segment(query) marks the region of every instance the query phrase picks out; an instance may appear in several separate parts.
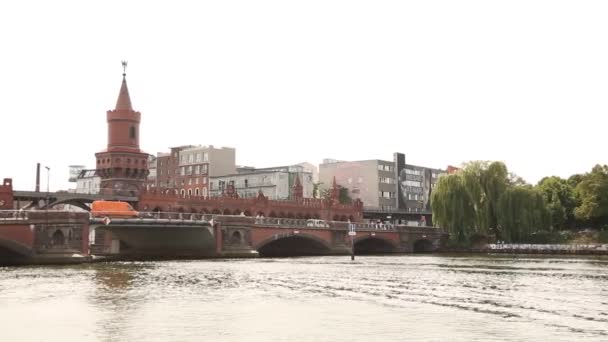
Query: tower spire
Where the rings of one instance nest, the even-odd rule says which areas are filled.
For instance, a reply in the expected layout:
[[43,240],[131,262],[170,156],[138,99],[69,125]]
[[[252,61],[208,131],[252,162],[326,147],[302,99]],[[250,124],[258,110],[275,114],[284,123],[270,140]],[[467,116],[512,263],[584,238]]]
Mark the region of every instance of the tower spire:
[[124,110],[133,111],[132,107],[129,93],[126,81],[126,73],[127,61],[121,61],[123,68],[123,78],[115,110]]

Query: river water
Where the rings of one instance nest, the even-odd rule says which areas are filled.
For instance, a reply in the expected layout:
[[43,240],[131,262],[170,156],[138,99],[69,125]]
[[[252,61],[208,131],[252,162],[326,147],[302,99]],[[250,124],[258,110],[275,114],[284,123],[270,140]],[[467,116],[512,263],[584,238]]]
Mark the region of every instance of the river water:
[[350,341],[539,341],[608,341],[608,259],[600,257],[507,257],[430,255],[426,256],[359,256],[354,263],[346,256],[266,259],[97,263],[77,266],[13,267],[0,268],[0,341]]

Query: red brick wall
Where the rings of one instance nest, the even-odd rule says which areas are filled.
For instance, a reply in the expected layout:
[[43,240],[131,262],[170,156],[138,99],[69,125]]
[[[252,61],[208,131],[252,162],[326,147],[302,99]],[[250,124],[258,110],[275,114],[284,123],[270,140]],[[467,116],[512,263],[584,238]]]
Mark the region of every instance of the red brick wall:
[[13,198],[12,179],[6,177],[0,185],[0,210],[10,210],[14,209],[13,204]]

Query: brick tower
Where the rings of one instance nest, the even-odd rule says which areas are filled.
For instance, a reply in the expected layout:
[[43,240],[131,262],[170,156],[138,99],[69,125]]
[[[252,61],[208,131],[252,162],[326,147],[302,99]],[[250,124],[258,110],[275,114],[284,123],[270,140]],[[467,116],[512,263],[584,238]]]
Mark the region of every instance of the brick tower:
[[108,135],[108,142],[106,150],[96,153],[96,165],[97,173],[101,178],[101,193],[106,194],[132,196],[138,195],[148,174],[148,155],[139,149],[139,127],[141,114],[133,110],[126,81],[126,69],[127,63],[123,61],[123,79],[115,109],[107,111]]

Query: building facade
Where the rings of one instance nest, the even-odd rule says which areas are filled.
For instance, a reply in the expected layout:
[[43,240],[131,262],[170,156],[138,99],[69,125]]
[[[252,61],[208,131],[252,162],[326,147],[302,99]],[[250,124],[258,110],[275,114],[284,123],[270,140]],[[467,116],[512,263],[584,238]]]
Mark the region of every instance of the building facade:
[[405,163],[405,154],[395,152],[393,161],[383,160],[343,161],[331,159],[325,159],[319,167],[319,179],[322,188],[326,189],[331,185],[332,179],[336,179],[337,184],[348,189],[349,196],[353,199],[360,199],[367,211],[381,212],[391,214],[395,214],[399,212],[424,213],[430,212],[430,195],[440,175],[445,174],[444,170],[413,165]]
[[100,193],[101,185],[101,177],[97,176],[96,170],[88,170],[84,169],[86,170],[82,170],[76,178],[76,186],[75,193],[90,194],[96,194]]
[[151,163],[150,167],[151,171],[147,181],[147,188],[163,188],[181,195],[209,197],[209,177],[217,176],[236,173],[235,154],[235,149],[228,147],[217,148],[212,145],[208,146],[201,146],[187,145],[185,146],[173,147],[169,153],[159,153]]
[[293,165],[289,166],[284,166],[264,168],[242,167],[237,168],[237,173],[218,177],[210,177],[210,197],[219,197],[226,193],[229,188],[237,194],[239,198],[253,198],[257,196],[261,193],[266,197],[272,200],[286,200],[295,198],[294,188],[297,182],[300,182],[303,198],[311,198],[313,190],[313,173],[305,171],[304,166],[300,165]]

